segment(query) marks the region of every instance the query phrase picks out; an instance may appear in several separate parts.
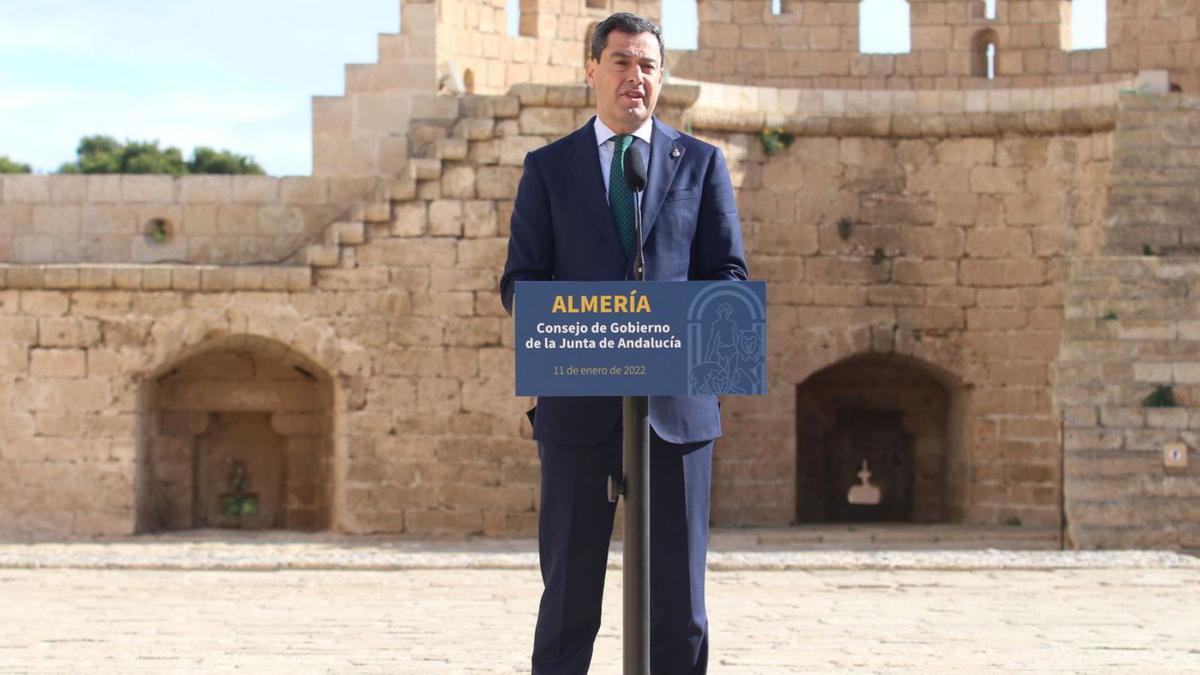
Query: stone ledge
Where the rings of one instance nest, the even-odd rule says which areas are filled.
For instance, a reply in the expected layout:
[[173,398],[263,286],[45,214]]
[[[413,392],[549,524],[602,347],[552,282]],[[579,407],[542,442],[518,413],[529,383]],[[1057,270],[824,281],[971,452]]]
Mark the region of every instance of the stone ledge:
[[[190,537],[145,535],[106,541],[0,543],[0,569],[165,569],[188,570],[290,570],[537,569],[535,540],[473,540],[459,543],[294,533],[283,539],[267,533],[259,539],[230,535],[213,540],[202,533]],[[791,570],[931,570],[1200,569],[1200,559],[1169,551],[1026,551],[989,549],[971,550],[789,550],[752,550],[735,545],[738,534],[715,529],[707,567],[713,571]],[[607,562],[610,569],[621,569],[620,544],[615,544]]]
[[358,199],[378,191],[378,181],[353,177],[323,176],[188,175],[178,176],[154,174],[23,175],[11,174],[0,177],[1,195],[5,204],[110,205],[160,207],[208,204],[263,206],[336,206],[348,199]]
[[309,266],[251,265],[241,266],[189,265],[75,264],[0,264],[0,289],[21,290],[167,290],[201,292],[246,291],[306,291],[312,288],[312,272]]
[[1019,113],[903,114],[817,116],[799,115],[785,116],[774,113],[695,108],[684,113],[684,120],[697,130],[758,133],[765,129],[778,129],[796,136],[905,138],[932,138],[997,136],[1014,133],[1032,135],[1059,133],[1088,133],[1110,131],[1115,127],[1116,111],[1110,108],[1093,108],[1059,111],[1042,111]]
[[975,89],[957,90],[878,90],[796,89],[722,84],[678,79],[666,86],[660,103],[666,102],[667,92],[677,87],[696,89],[697,95],[679,103],[702,109],[748,112],[775,112],[785,116],[805,115],[822,116],[864,116],[900,114],[946,114],[977,113],[998,114],[1055,111],[1101,107],[1115,107],[1132,97],[1122,94],[1133,93],[1157,99],[1148,88],[1139,88],[1140,80],[1135,78],[1109,83],[1064,87]]

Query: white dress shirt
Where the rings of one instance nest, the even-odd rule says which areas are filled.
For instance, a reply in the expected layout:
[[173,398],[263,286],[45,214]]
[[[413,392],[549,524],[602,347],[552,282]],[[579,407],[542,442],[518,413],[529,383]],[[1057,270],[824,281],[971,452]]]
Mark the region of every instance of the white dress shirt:
[[[599,161],[606,193],[606,201],[610,182],[610,172],[615,146],[614,137],[620,135],[609,128],[597,117],[594,124],[594,129],[598,146]],[[635,138],[629,148],[639,153],[645,167],[649,170],[649,159],[651,136],[654,118],[650,117],[632,134]]]

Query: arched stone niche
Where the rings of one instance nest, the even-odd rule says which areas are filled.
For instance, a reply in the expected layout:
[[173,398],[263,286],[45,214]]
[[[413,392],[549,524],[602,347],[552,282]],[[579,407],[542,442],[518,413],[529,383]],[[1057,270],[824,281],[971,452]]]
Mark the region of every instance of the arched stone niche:
[[[966,474],[961,430],[966,401],[966,389],[951,376],[917,359],[893,354],[872,354],[847,358],[817,372],[798,385],[796,399],[796,521],[801,523],[862,521],[937,522],[953,519],[958,514]],[[882,490],[880,503],[873,505],[848,505],[851,489],[864,483],[858,473],[864,460],[868,462],[870,473],[867,483]]]
[[[171,360],[144,383],[140,398],[143,449],[138,469],[138,532],[215,528],[320,530],[330,528],[334,472],[332,468],[333,383],[325,369],[278,341],[250,335],[234,335],[206,341]],[[253,514],[244,508],[239,516],[233,505],[253,503]]]

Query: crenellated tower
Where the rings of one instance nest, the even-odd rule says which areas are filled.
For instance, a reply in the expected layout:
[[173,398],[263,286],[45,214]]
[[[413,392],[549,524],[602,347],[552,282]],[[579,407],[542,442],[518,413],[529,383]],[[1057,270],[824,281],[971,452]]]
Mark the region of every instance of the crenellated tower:
[[649,0],[521,0],[518,35],[508,35],[509,19],[505,0],[405,0],[401,6],[401,29],[399,33],[379,35],[377,63],[346,65],[344,95],[313,98],[313,175],[362,175],[395,174],[407,164],[413,144],[407,134],[412,121],[452,120],[457,113],[456,95],[501,94],[518,83],[562,84],[582,82],[586,42],[593,26],[614,11],[631,11],[659,20],[661,3]]
[[890,90],[1061,87],[1122,80],[1142,70],[1168,70],[1171,82],[1186,92],[1200,89],[1197,26],[1200,4],[1194,0],[1108,0],[1107,48],[1072,50],[1070,25],[1074,3],[1069,0],[996,0],[994,16],[989,17],[983,0],[909,0],[909,26],[895,25],[895,31],[910,31],[911,51],[895,54],[861,53],[859,41],[861,12],[867,11],[859,0],[782,1],[780,13],[773,13],[771,0],[700,0],[698,50],[672,54],[673,75],[693,80],[792,88]]

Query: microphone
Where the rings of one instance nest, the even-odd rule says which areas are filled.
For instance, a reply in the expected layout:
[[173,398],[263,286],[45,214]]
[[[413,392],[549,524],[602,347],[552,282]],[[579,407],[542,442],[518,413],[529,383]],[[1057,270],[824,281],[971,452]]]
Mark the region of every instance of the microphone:
[[635,193],[639,193],[644,190],[647,180],[647,173],[645,165],[640,154],[631,147],[626,152],[624,156],[624,163],[623,168],[626,185]]
[[634,272],[634,280],[639,281],[644,280],[644,271],[645,263],[642,245],[643,239],[640,196],[647,183],[647,172],[646,167],[640,154],[630,146],[626,151],[623,158],[623,171],[626,184],[634,194],[636,243],[637,245]]

